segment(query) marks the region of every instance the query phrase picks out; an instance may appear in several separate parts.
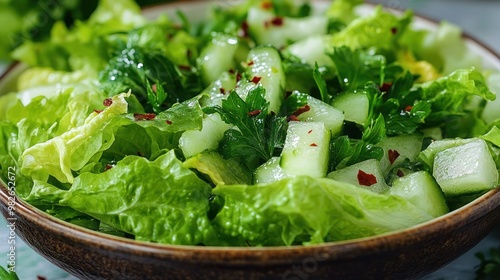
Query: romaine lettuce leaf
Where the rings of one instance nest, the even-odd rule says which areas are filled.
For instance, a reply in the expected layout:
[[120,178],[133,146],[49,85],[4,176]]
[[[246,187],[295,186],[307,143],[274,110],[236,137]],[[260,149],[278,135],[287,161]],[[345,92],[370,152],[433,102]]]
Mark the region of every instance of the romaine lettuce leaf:
[[253,246],[305,244],[312,244],[371,236],[409,227],[432,219],[432,217],[404,199],[396,196],[375,193],[353,185],[329,179],[314,179],[306,176],[291,178],[264,185],[235,185],[231,186],[225,185],[218,186],[212,191],[215,195],[220,196],[224,202],[221,210],[212,221],[217,230],[224,234],[233,238],[237,238],[240,245],[249,244]]
[[78,70],[72,72],[56,71],[50,68],[46,67],[34,67],[26,70],[22,73],[17,80],[17,90],[21,91],[33,88],[42,86],[55,85],[71,85],[79,83],[85,81],[89,81],[89,83],[96,80],[97,77],[93,77],[90,73],[84,71]]
[[[495,95],[489,89],[482,74],[474,68],[467,69],[459,69],[446,76],[430,82],[425,83],[417,87],[420,100],[426,100],[432,103],[431,111],[430,115],[425,119],[428,126],[447,124],[445,133],[447,132],[448,137],[472,137],[471,133],[475,126],[485,127],[484,123],[480,118],[479,106],[469,106],[476,103],[478,98],[481,100],[495,100]],[[466,124],[462,121],[470,121],[475,122]]]
[[97,8],[86,22],[77,21],[74,26],[68,28],[63,21],[58,21],[52,26],[50,40],[38,42],[26,41],[18,48],[13,51],[12,57],[31,66],[35,66],[50,67],[57,70],[67,71],[80,70],[96,75],[99,70],[103,68],[106,62],[109,58],[109,47],[113,45],[112,41],[108,36],[117,32],[124,32],[141,26],[145,24],[146,20],[141,14],[140,8],[134,1],[130,0],[115,1],[111,0],[100,0]]
[[[193,172],[183,166],[181,161],[177,160],[173,150],[152,161],[136,156],[130,156],[117,163],[117,165],[103,173],[83,173],[77,177],[69,190],[61,190],[47,183],[39,183],[35,185],[27,201],[34,204],[46,203],[69,207],[98,219],[102,222],[117,229],[134,235],[136,239],[171,244],[196,245],[208,243],[220,243],[208,219],[209,201],[212,186],[202,180]],[[137,176],[137,174],[147,174],[147,176]]]
[[114,132],[123,124],[129,121],[125,118],[115,117],[127,113],[127,103],[124,99],[130,94],[120,94],[112,98],[112,104],[100,113],[94,112],[86,119],[84,124],[69,130],[60,135],[42,143],[37,144],[24,151],[21,157],[22,161],[21,172],[27,176],[31,176],[34,180],[47,181],[50,175],[62,183],[72,183],[74,179],[72,171],[80,169],[89,162],[91,158],[98,156],[112,144],[114,140]]
[[327,16],[340,21],[345,24],[348,24],[354,20],[358,17],[355,10],[356,7],[364,2],[364,0],[334,0],[326,12]]
[[366,16],[360,17],[353,21],[338,33],[334,34],[331,40],[331,44],[334,46],[347,46],[354,49],[359,48],[375,48],[379,50],[394,50],[398,39],[404,32],[410,22],[412,17],[412,13],[407,13],[400,18],[396,16],[388,11],[384,11],[382,7],[378,6],[372,13]]
[[447,75],[458,69],[474,67],[477,69],[482,69],[482,60],[480,56],[469,49],[462,37],[462,32],[460,28],[446,21],[441,22],[437,31],[427,32],[420,43],[415,46],[416,55],[419,59],[428,61],[434,65],[443,75]]

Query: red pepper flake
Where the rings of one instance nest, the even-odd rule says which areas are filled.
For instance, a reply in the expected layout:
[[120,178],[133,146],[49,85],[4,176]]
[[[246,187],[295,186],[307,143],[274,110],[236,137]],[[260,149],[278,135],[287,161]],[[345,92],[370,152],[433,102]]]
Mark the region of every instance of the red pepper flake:
[[387,83],[383,83],[381,87],[380,85],[380,91],[383,92],[387,92],[391,89],[392,85],[393,84],[389,82]]
[[403,177],[404,176],[404,172],[403,171],[399,169],[396,174],[398,177]]
[[220,92],[221,94],[225,94],[226,92],[225,88],[220,88]]
[[282,26],[284,22],[284,21],[283,17],[277,17],[273,18],[270,22],[273,26]]
[[178,66],[180,70],[190,71],[191,70],[191,66],[187,65],[180,65]]
[[404,111],[409,112],[413,109],[413,106],[409,105],[405,107]]
[[37,280],[46,280],[46,278],[42,276],[38,275],[37,278]]
[[377,181],[376,177],[372,174],[365,173],[364,171],[360,170],[359,170],[357,175],[358,183],[363,186],[371,186],[377,183]]
[[261,7],[266,10],[270,10],[272,7],[273,6],[271,2],[265,1],[263,3],[262,1]]
[[102,113],[104,111],[102,110],[96,110],[95,108],[94,112],[98,114]]
[[230,69],[229,68],[228,73],[232,74],[235,74],[236,73],[234,69]]
[[262,78],[258,76],[254,76],[251,81],[255,84],[258,84],[261,80]]
[[315,143],[310,144],[311,147],[315,147],[319,146]]
[[288,122],[295,121],[301,121],[296,117],[298,116],[292,115],[288,117],[287,120]]
[[252,66],[254,63],[254,61],[252,60],[248,62],[247,65],[248,66]]
[[299,116],[304,113],[310,111],[311,107],[307,104],[303,106],[298,108],[293,114],[293,115],[298,117]]
[[399,152],[395,150],[389,149],[388,152],[388,158],[391,164],[391,166],[400,155],[400,153]]
[[259,110],[255,110],[247,113],[250,117],[253,117],[258,115],[263,111]]
[[148,120],[152,120],[155,119],[156,115],[157,114],[151,113],[139,114],[135,113],[137,114],[134,114],[134,117],[136,121]]
[[394,35],[397,34],[398,30],[396,27],[392,27],[391,29],[391,33]]
[[113,102],[112,99],[113,98],[107,98],[103,101],[103,105],[107,107],[111,106]]
[[241,73],[238,72],[236,75],[236,82],[239,82],[240,81],[242,77]]
[[309,129],[308,134],[311,134],[313,131],[314,130],[310,130]]
[[173,122],[171,120],[167,120],[165,121],[168,125],[172,125]]
[[241,25],[241,30],[239,35],[244,38],[248,38],[249,36],[249,26],[247,21],[243,21]]
[[106,164],[104,168],[104,172],[105,172],[113,168],[114,166],[115,165],[107,164]]

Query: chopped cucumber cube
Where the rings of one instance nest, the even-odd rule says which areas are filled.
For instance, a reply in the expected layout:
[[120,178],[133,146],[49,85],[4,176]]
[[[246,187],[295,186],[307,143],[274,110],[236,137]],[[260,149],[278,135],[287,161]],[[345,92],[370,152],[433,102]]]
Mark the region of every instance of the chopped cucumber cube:
[[484,140],[480,139],[474,139],[468,143],[447,149],[437,153],[434,160],[433,176],[441,187],[446,196],[454,196],[472,194],[489,190],[497,186],[499,174],[491,154],[488,146]]
[[411,162],[415,161],[420,152],[422,148],[423,139],[422,135],[418,134],[412,134],[410,135],[402,135],[393,137],[389,137],[379,142],[376,146],[383,148],[384,154],[381,160],[381,167],[384,175],[387,175],[390,170],[394,167],[399,165],[407,159]]
[[298,116],[298,119],[302,121],[313,122],[323,122],[326,128],[329,129],[332,135],[337,135],[342,131],[344,120],[344,115],[340,110],[333,107],[322,101],[308,95],[307,98],[308,101],[309,111],[303,113]]
[[325,66],[328,67],[333,68],[334,64],[331,58],[327,54],[328,45],[327,40],[332,40],[327,37],[323,36],[313,36],[297,42],[287,47],[287,51],[291,54],[297,57],[312,67],[317,63],[319,67]]
[[283,170],[280,165],[281,157],[273,157],[256,169],[253,176],[253,180],[254,184],[270,183],[285,178],[289,176]]
[[375,159],[368,159],[370,160],[363,161],[329,173],[327,177],[336,180],[353,184],[370,190],[379,193],[383,193],[389,190],[389,186],[386,184],[379,161]]
[[289,125],[285,142],[281,157],[280,165],[284,172],[293,176],[300,175],[306,175],[318,178],[325,177],[327,172],[329,156],[330,135],[329,131],[322,122],[301,122],[291,121]]
[[203,91],[201,95],[200,104],[202,107],[217,106],[222,106],[222,100],[226,99],[231,90],[233,90],[236,86],[236,79],[235,75],[228,72],[223,72],[218,79],[214,81]]
[[284,47],[294,42],[316,35],[322,35],[327,33],[328,27],[328,17],[321,15],[316,15],[300,18],[296,18],[276,16],[273,12],[259,8],[254,7],[249,9],[247,19],[250,33],[258,43],[264,45],[269,44],[279,48]]
[[247,73],[251,80],[259,81],[266,90],[265,99],[270,102],[270,110],[274,112],[278,112],[285,97],[285,90],[286,80],[284,71],[282,65],[282,60],[280,54],[277,49],[267,46],[261,46],[251,50],[248,55],[247,61],[250,62],[247,69]]
[[238,38],[233,36],[221,33],[214,33],[210,42],[202,51],[197,61],[198,66],[200,70],[203,82],[207,85],[218,78],[220,74],[231,69],[234,69],[236,65],[235,63],[234,56],[238,48]]
[[348,121],[353,122],[357,124],[364,125],[367,121],[369,115],[370,105],[369,99],[367,95],[363,93],[348,92],[341,95],[335,98],[332,103],[332,106],[344,112],[345,120]]
[[449,209],[443,192],[432,176],[427,171],[419,171],[402,177],[395,180],[390,190],[391,194],[400,196],[412,203],[434,217],[438,217],[449,212]]
[[186,159],[192,156],[207,150],[216,149],[226,130],[230,128],[230,125],[224,122],[221,118],[219,114],[213,114],[205,117],[203,121],[203,126],[201,130],[189,130],[184,132],[181,136],[179,140],[179,146],[183,153]]
[[436,154],[440,152],[450,148],[459,146],[473,141],[473,139],[462,139],[458,138],[456,139],[445,139],[432,142],[429,146],[418,155],[418,160],[424,163],[432,170],[434,165],[434,161]]

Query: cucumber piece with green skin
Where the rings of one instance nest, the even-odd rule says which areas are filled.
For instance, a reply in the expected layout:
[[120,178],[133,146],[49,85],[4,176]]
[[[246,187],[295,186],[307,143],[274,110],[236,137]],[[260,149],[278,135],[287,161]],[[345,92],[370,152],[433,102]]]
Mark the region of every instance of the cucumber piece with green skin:
[[484,140],[476,138],[469,142],[458,146],[446,149],[437,153],[434,160],[433,175],[439,185],[447,197],[466,195],[482,192],[495,188],[498,184],[499,174],[487,144]]
[[322,122],[301,122],[294,121],[290,122],[281,156],[280,165],[284,172],[292,176],[307,175],[311,177],[320,178],[325,177],[328,169],[329,152],[330,140],[331,136],[329,131]]
[[368,97],[366,94],[359,92],[347,92],[337,97],[333,100],[331,105],[336,108],[344,112],[345,120],[361,125],[365,125],[367,121],[369,115],[370,107],[370,102]]
[[234,58],[239,46],[239,42],[237,37],[221,33],[213,33],[211,36],[211,40],[201,52],[197,62],[198,67],[201,73],[202,79],[206,86],[208,85],[213,81],[217,79],[221,73],[235,68],[236,64]]
[[329,173],[327,177],[335,180],[350,183],[354,185],[368,189],[377,193],[384,193],[389,190],[389,186],[386,184],[379,161],[375,159],[370,159],[346,167]]
[[194,169],[203,174],[215,185],[226,185],[247,184],[251,184],[252,180],[252,173],[248,169],[244,167],[234,158],[224,159],[223,156],[216,151],[212,150],[206,150],[195,155],[184,161],[183,166],[187,168]]
[[322,35],[327,34],[328,28],[328,18],[321,15],[314,15],[306,17],[298,18],[285,17],[277,16],[271,11],[255,7],[251,7],[248,12],[247,21],[250,34],[259,45],[265,45],[269,44],[279,48],[285,47],[291,43],[296,42],[309,37],[317,35]]
[[343,112],[324,102],[309,95],[308,94],[307,99],[308,111],[304,112],[297,116],[300,121],[315,122],[323,122],[326,128],[330,131],[332,135],[337,135],[342,131],[344,120],[344,116]]
[[280,180],[290,176],[284,172],[280,165],[281,157],[273,157],[260,166],[254,171],[253,180],[253,184],[258,184],[269,183]]
[[384,150],[384,154],[380,162],[381,166],[384,176],[386,176],[390,170],[394,167],[399,165],[407,159],[411,162],[415,161],[422,149],[423,141],[423,136],[419,134],[411,134],[407,135],[402,135],[391,137],[386,138],[380,142],[375,145],[380,147]]
[[219,142],[222,138],[225,131],[231,127],[230,125],[224,122],[221,118],[219,114],[212,114],[205,117],[203,121],[203,125],[201,130],[190,130],[183,132],[179,140],[179,146],[183,153],[185,158],[188,158],[192,156],[202,152],[206,150],[215,150],[218,146]]
[[282,65],[282,61],[279,51],[273,47],[267,46],[260,46],[250,50],[247,59],[248,65],[246,72],[250,80],[257,84],[260,82],[266,91],[265,98],[270,104],[270,111],[278,112],[284,99],[285,93],[286,78]]
[[449,210],[446,199],[443,192],[432,176],[427,171],[420,171],[395,179],[390,190],[390,194],[400,196],[429,214],[434,217],[438,217],[449,212]]
[[455,139],[447,139],[439,140],[432,142],[429,146],[419,153],[418,160],[426,164],[432,172],[434,165],[434,161],[436,154],[447,149],[469,143],[475,139],[468,138],[468,139],[457,138]]

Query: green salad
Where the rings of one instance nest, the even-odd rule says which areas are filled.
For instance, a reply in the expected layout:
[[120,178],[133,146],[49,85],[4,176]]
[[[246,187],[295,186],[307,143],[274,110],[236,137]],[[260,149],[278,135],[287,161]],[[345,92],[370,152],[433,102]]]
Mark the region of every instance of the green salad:
[[443,215],[466,204],[498,185],[500,160],[500,105],[495,99],[495,90],[500,90],[500,73],[484,68],[482,58],[468,48],[458,28],[445,22],[431,30],[416,27],[412,12],[395,13],[380,6],[368,8],[360,1],[339,0],[318,3],[290,0],[213,1],[203,20],[193,20],[191,15],[182,11],[152,19],[143,16],[137,3],[129,0],[101,0],[91,16],[69,28],[62,22],[54,23],[50,39],[37,42],[27,41],[14,50],[13,57],[29,66],[18,78],[16,87],[0,96],[0,175],[6,183],[14,178],[18,198],[62,220],[94,230],[138,240],[169,244],[219,246],[274,246],[305,245],[367,237],[407,228]]

